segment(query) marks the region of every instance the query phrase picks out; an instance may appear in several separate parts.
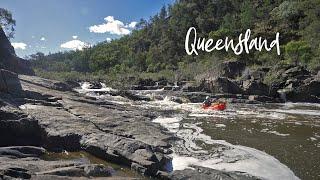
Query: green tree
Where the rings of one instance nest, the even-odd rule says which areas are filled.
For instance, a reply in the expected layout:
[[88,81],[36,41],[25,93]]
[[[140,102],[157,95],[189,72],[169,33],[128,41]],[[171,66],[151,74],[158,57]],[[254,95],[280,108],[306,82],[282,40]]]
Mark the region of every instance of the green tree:
[[255,11],[252,5],[251,1],[245,0],[241,7],[240,19],[241,25],[243,29],[248,29],[252,27],[256,18],[255,17]]
[[16,24],[16,21],[13,19],[12,14],[9,10],[2,8],[0,8],[0,27],[1,27],[5,30],[7,37],[12,38],[13,38],[14,34],[14,30],[15,30],[14,28]]
[[301,64],[298,62],[305,64],[309,62],[311,58],[311,48],[309,44],[304,41],[292,41],[285,45],[285,49],[286,57],[289,61],[290,62],[295,64],[296,65]]

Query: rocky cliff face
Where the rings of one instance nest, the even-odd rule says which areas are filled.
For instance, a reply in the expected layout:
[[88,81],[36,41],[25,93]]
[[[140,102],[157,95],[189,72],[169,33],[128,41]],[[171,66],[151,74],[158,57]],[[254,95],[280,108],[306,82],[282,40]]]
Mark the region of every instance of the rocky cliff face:
[[19,74],[34,75],[34,73],[30,66],[30,63],[27,61],[23,59],[16,56],[14,49],[5,34],[2,28],[0,28],[0,69],[5,69],[10,71],[15,72]]

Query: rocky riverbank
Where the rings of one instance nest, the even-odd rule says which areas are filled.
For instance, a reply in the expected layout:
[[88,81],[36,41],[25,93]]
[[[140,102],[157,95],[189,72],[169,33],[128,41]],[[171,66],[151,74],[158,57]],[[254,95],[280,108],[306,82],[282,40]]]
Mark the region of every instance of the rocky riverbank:
[[[31,157],[37,161],[28,162],[30,166],[36,166],[37,162],[48,160],[37,154],[31,156],[23,150],[16,150],[16,146],[33,146],[32,148],[43,148],[45,152],[74,152],[85,151],[103,160],[122,165],[147,176],[174,179],[203,177],[204,178],[214,177],[240,179],[252,179],[281,177],[285,179],[297,178],[294,174],[298,172],[298,177],[316,177],[315,161],[306,166],[312,175],[306,174],[306,170],[295,162],[303,163],[303,153],[293,154],[292,148],[304,143],[308,145],[299,146],[299,152],[317,152],[318,125],[317,120],[318,113],[316,104],[306,104],[299,109],[292,108],[290,104],[247,104],[248,102],[257,103],[262,102],[249,99],[250,95],[230,94],[214,94],[202,92],[190,92],[166,90],[134,90],[128,91],[112,89],[101,83],[81,83],[82,87],[75,87],[76,83],[69,82],[65,83],[32,76],[20,75],[3,70],[1,74],[7,74],[2,77],[1,92],[1,120],[0,128],[1,146],[7,148],[13,148],[16,155],[12,156],[7,149],[0,157],[11,158],[16,162],[3,166],[2,176],[20,176],[20,170],[11,174],[13,168],[18,168],[35,178],[44,170],[39,167],[35,170],[26,165],[18,166],[19,162]],[[60,173],[60,169],[50,168],[50,171],[58,171],[54,176],[91,178],[95,175],[86,175],[84,166],[99,166],[98,172],[114,172],[111,167],[97,164],[80,158],[62,160],[62,162],[79,161],[83,164],[70,165],[67,173]],[[225,98],[232,101],[225,112],[207,112],[200,109],[199,104],[206,95]],[[282,142],[286,139],[293,140],[285,150],[285,156],[278,148],[266,147],[271,156],[262,152],[267,145],[257,146],[261,140],[252,139],[251,135],[255,134],[261,138],[279,136],[273,141]],[[210,133],[224,133],[219,138],[228,140],[235,144],[248,145],[243,147],[226,143],[215,139]],[[276,172],[267,175],[255,168],[262,166],[268,172]],[[248,133],[248,138],[237,137],[240,130]],[[105,176],[118,177],[114,173],[96,175],[97,176]],[[254,166],[247,167],[241,166],[248,161]],[[300,131],[306,131],[309,135],[301,137]],[[229,167],[228,171],[221,170],[219,163],[223,167]],[[238,130],[238,125],[245,125]],[[239,167],[242,173],[237,172]],[[294,136],[299,136],[297,141]]]
[[190,97],[190,93],[198,96],[202,93],[201,98],[202,98],[208,95],[213,97],[218,96],[223,98],[232,99],[238,102],[252,103],[267,102],[276,103],[289,101],[292,102],[303,102],[320,103],[320,91],[317,90],[320,88],[320,72],[312,72],[308,70],[303,66],[285,65],[278,64],[273,67],[264,67],[248,68],[245,64],[238,61],[228,61],[221,64],[218,71],[208,74],[205,73],[197,77],[197,82],[187,81],[180,81],[173,83],[163,79],[159,81],[154,81],[150,79],[141,79],[137,85],[132,86],[131,90],[149,90],[162,89],[166,90],[179,91],[179,93],[185,94],[194,101],[196,98]]
[[[7,83],[1,84],[0,109],[1,113],[0,124],[0,160],[0,178],[17,178],[34,179],[53,178],[58,179],[67,177],[71,179],[76,178],[113,177],[114,169],[98,164],[93,164],[85,158],[55,161],[50,161],[41,158],[47,151],[56,152],[70,152],[85,151],[101,159],[128,167],[144,175],[153,177],[174,179],[187,178],[207,177],[219,177],[223,179],[257,179],[247,174],[219,171],[211,169],[175,171],[171,174],[172,154],[169,141],[176,138],[159,124],[152,122],[154,118],[159,116],[162,112],[150,111],[133,106],[128,106],[97,98],[82,95],[75,92],[66,84],[33,76],[19,75],[1,69],[2,74],[1,79]],[[125,98],[145,96],[127,92],[117,91],[112,95],[121,95]]]
[[[151,118],[152,114],[133,108],[124,107],[107,101],[101,101],[81,96],[74,92],[70,91],[60,91],[70,89],[65,89],[64,84],[54,81],[43,79],[37,77],[20,75],[19,80],[14,73],[11,73],[12,77],[2,76],[7,82],[6,87],[8,91],[5,93],[1,93],[1,119],[0,131],[1,136],[0,145],[8,147],[13,146],[32,146],[43,147],[47,150],[52,151],[76,151],[83,150],[103,159],[130,167],[145,175],[156,176],[159,172],[164,171],[167,163],[170,163],[169,150],[170,145],[165,141],[171,136],[164,133],[159,126],[151,122]],[[24,172],[29,177],[38,176],[37,172],[22,165],[12,177],[16,176],[20,177],[19,173]],[[17,166],[3,163],[2,170],[2,176],[11,176],[7,172],[12,168]],[[86,176],[86,174],[77,170],[77,173],[65,174],[72,176]],[[28,160],[29,164],[37,164],[38,159],[34,160]],[[24,154],[24,151],[14,150],[18,153]],[[70,170],[71,171],[78,167],[73,166]],[[20,160],[15,158],[16,165]],[[8,158],[6,153],[3,158]],[[62,163],[59,167],[65,167]],[[20,81],[22,86],[18,86]],[[21,162],[26,161],[21,158]]]

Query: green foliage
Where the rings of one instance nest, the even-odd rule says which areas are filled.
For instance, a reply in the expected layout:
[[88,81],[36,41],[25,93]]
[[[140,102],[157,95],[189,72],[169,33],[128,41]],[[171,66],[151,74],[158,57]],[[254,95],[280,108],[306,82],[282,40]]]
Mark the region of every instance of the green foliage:
[[290,20],[298,16],[299,16],[300,13],[298,7],[298,2],[296,1],[284,1],[284,2],[279,5],[279,6],[275,8],[271,11],[271,15],[276,19],[286,20]]
[[15,28],[14,30],[14,28],[16,24],[16,21],[13,19],[12,14],[11,12],[6,9],[2,8],[0,8],[0,29],[2,26],[6,32],[6,33],[9,38],[13,38]]
[[285,46],[285,50],[286,56],[290,63],[297,65],[300,63],[305,64],[309,63],[312,54],[311,53],[311,48],[309,44],[304,41],[291,41]]
[[252,5],[251,1],[247,0],[242,3],[241,7],[240,20],[242,29],[246,29],[250,28],[254,25],[256,17],[255,16],[255,11],[253,6]]
[[[164,77],[174,80],[180,79],[193,80],[207,72],[211,73],[218,64],[225,60],[233,59],[243,61],[248,65],[271,66],[278,63],[301,63],[315,69],[319,65],[320,19],[320,0],[291,1],[277,0],[270,1],[252,0],[238,0],[234,1],[228,0],[177,0],[174,4],[167,7],[162,7],[159,13],[153,16],[148,20],[141,19],[136,28],[131,34],[109,42],[103,42],[81,51],[74,51],[44,55],[40,54],[30,57],[34,67],[43,71],[65,73],[70,71],[96,75],[106,80],[131,83],[139,77],[159,78]],[[216,40],[224,37],[235,38],[249,28],[252,30],[252,37],[260,36],[269,39],[273,39],[276,32],[280,32],[281,56],[277,55],[275,51],[267,52],[258,52],[236,56],[232,52],[216,51],[209,53],[201,53],[197,56],[188,56],[185,51],[184,44],[186,32],[191,27],[195,27],[199,36]]]

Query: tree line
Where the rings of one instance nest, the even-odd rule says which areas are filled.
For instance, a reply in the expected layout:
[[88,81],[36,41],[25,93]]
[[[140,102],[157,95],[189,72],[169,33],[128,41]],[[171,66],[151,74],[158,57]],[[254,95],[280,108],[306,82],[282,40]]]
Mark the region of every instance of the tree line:
[[[170,76],[179,75],[182,79],[192,80],[200,73],[212,70],[215,65],[227,60],[237,60],[245,62],[249,66],[270,66],[278,63],[299,64],[306,66],[311,69],[318,69],[320,65],[320,0],[295,1],[273,0],[268,1],[252,0],[178,0],[173,4],[162,7],[159,13],[147,20],[141,19],[136,28],[131,34],[109,42],[105,41],[79,51],[60,52],[46,55],[39,53],[29,56],[34,68],[39,72],[44,73],[48,72],[63,73],[74,72],[109,76],[123,74],[161,74]],[[256,52],[237,56],[230,52],[216,51],[209,53],[201,53],[197,56],[190,56],[186,54],[184,47],[185,36],[187,31],[190,27],[195,27],[199,36],[209,38],[218,39],[226,37],[235,38],[247,29],[251,29],[253,37],[263,37],[273,39],[276,32],[280,32],[281,53],[280,57],[276,52]]]

